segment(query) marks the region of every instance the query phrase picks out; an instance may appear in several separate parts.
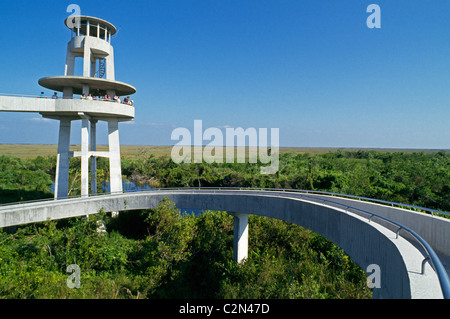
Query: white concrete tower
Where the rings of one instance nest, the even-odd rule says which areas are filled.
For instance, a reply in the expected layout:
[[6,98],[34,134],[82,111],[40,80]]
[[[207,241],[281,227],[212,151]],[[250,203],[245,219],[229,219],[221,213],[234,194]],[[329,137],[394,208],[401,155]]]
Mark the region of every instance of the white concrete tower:
[[[114,96],[124,97],[135,93],[136,89],[131,85],[121,82],[115,81],[114,60],[113,48],[111,44],[111,36],[116,33],[116,29],[111,23],[94,17],[84,16],[71,16],[65,20],[65,24],[71,31],[71,39],[68,44],[64,76],[52,76],[39,79],[39,84],[44,87],[56,91],[63,92],[63,100],[55,101],[55,109],[50,112],[39,111],[45,117],[60,120],[57,164],[55,186],[55,199],[68,197],[69,186],[69,158],[73,156],[81,156],[81,195],[85,196],[97,192],[96,171],[96,157],[109,157],[110,167],[110,193],[122,192],[122,181],[119,136],[118,122],[134,120],[134,107],[129,103],[114,102]],[[96,148],[96,125],[99,121],[106,121],[108,125],[109,152],[98,152]],[[81,137],[81,151],[75,152],[70,152],[70,142],[71,122],[75,120],[82,120]],[[82,75],[75,75],[75,61],[82,60]],[[89,186],[89,169],[91,173],[91,182]],[[73,19],[78,19],[78,23],[72,23]],[[74,94],[83,95],[75,98]],[[107,99],[108,94],[111,100]]]

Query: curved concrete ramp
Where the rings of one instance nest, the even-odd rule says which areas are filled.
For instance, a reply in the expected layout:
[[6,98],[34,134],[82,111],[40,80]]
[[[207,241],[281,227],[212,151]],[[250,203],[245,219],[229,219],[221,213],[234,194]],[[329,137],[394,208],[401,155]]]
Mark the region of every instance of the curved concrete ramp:
[[89,213],[95,213],[101,209],[107,212],[155,208],[162,199],[167,196],[180,208],[186,209],[217,210],[239,213],[260,215],[283,220],[305,227],[329,239],[339,246],[364,270],[370,269],[374,265],[380,269],[379,287],[373,287],[374,298],[442,298],[443,296],[437,275],[429,263],[425,264],[425,273],[421,274],[423,255],[416,247],[403,237],[396,238],[396,233],[381,225],[349,211],[345,209],[299,197],[289,192],[246,191],[232,190],[163,190],[157,191],[109,195],[24,204],[4,207],[0,208],[0,227],[43,221],[47,219],[58,219],[85,215]]
[[[395,221],[415,231],[432,246],[435,251],[450,259],[450,243],[449,239],[450,233],[450,219],[440,217],[433,215],[392,206],[384,205],[379,203],[327,195],[307,194],[296,193],[298,198],[308,198],[320,201],[320,199],[324,199],[328,200],[371,212]],[[405,233],[403,235],[407,237],[409,235]]]

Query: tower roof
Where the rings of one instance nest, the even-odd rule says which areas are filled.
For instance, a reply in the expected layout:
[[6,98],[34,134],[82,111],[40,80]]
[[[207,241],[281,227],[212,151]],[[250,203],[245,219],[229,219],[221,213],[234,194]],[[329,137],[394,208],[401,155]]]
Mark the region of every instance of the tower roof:
[[68,21],[71,20],[73,21],[74,18],[80,18],[80,25],[81,33],[86,34],[86,24],[88,20],[91,25],[95,25],[100,24],[100,27],[105,27],[110,31],[111,35],[115,34],[117,30],[115,26],[109,22],[99,18],[88,16],[81,15],[77,16],[70,16],[66,18],[64,22],[66,26],[70,29],[71,29],[69,25],[68,26]]

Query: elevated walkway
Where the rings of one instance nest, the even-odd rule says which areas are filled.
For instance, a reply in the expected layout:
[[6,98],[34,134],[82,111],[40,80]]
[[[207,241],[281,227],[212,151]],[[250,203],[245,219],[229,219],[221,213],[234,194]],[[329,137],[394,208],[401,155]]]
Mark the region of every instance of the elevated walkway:
[[121,121],[128,121],[134,119],[135,114],[135,110],[133,106],[125,104],[108,101],[85,100],[71,99],[58,99],[33,97],[13,96],[6,96],[0,95],[0,112],[33,112],[38,113],[47,118],[57,119],[66,118],[80,118],[80,114],[84,114],[92,118],[99,120],[106,120],[110,118],[115,118]]
[[[247,214],[255,214],[280,219],[300,225],[324,236],[339,246],[364,270],[373,265],[379,266],[381,273],[381,285],[373,288],[374,298],[449,298],[449,279],[441,262],[431,246],[413,230],[391,219],[379,215],[373,211],[379,204],[372,204],[364,209],[357,208],[357,203],[351,200],[339,203],[334,196],[303,194],[291,191],[222,189],[162,189],[164,190],[130,193],[102,195],[80,198],[55,200],[0,206],[0,227],[17,225],[55,219],[83,216],[103,210],[109,212],[155,208],[164,197],[168,197],[181,209],[220,210],[232,213],[235,217],[235,250],[238,250],[235,255],[245,259],[248,237]],[[435,223],[428,223],[426,228],[421,229],[422,234],[433,233]],[[448,225],[445,218],[420,214],[437,220],[437,224]],[[447,226],[443,226],[443,236],[449,233]],[[407,218],[413,212],[407,211],[402,213]],[[445,255],[449,255],[449,251],[440,251]],[[385,206],[389,211],[396,208]]]

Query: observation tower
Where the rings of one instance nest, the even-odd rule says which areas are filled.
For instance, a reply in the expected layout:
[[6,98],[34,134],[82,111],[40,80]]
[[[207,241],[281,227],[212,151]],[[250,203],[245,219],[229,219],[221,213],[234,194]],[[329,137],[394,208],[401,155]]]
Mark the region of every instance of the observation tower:
[[[122,192],[122,180],[118,123],[122,121],[129,121],[134,119],[134,107],[132,101],[125,98],[135,93],[136,89],[131,85],[115,80],[114,59],[114,53],[111,38],[116,32],[116,28],[113,24],[98,18],[87,16],[71,16],[65,20],[65,25],[71,30],[71,38],[67,45],[67,51],[64,76],[50,76],[39,79],[38,83],[42,86],[53,91],[62,92],[62,98],[44,99],[33,99],[40,104],[38,111],[44,117],[60,121],[55,188],[55,199],[68,197],[69,186],[69,157],[81,157],[81,195],[86,196],[97,192],[96,165],[96,157],[109,157],[110,171],[110,193]],[[105,121],[108,125],[108,133],[109,151],[103,152],[96,151],[96,126],[99,121]],[[76,120],[82,120],[81,135],[81,151],[70,152],[70,143],[71,123]],[[75,60],[82,60],[82,75],[75,75]],[[90,167],[90,184],[89,181],[89,165]]]

